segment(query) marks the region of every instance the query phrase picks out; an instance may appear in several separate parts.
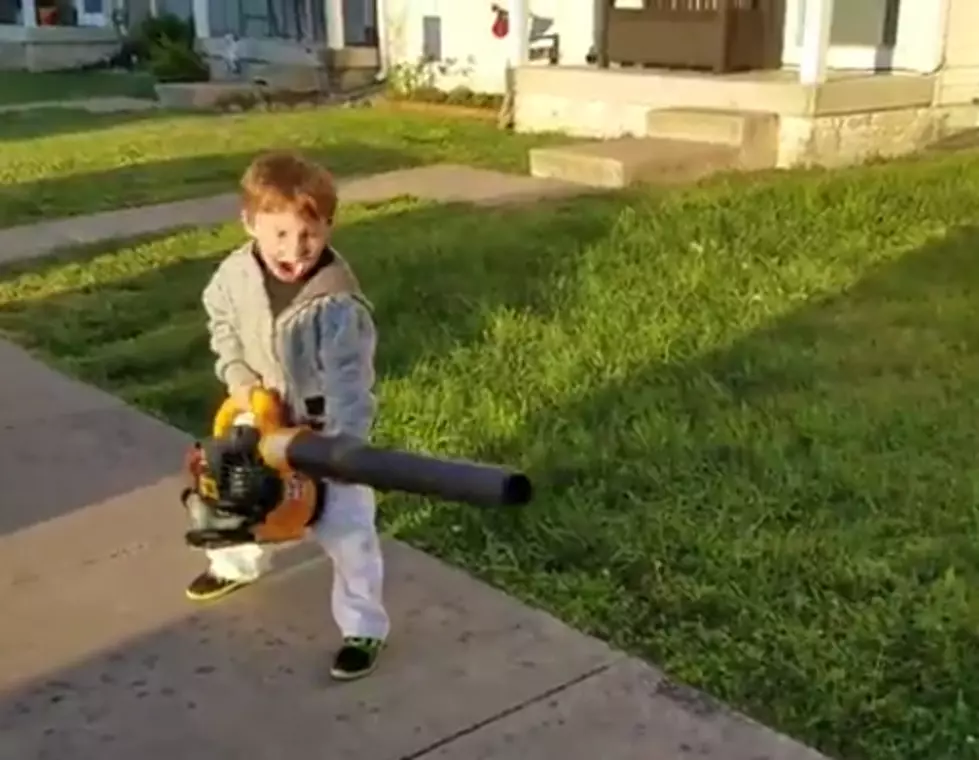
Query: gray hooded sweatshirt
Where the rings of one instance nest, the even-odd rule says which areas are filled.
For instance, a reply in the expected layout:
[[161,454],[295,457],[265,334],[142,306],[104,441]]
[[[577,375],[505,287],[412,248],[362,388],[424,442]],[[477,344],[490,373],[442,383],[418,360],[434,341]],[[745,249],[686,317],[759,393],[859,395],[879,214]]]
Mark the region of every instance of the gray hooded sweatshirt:
[[230,389],[256,381],[279,392],[288,403],[295,420],[301,420],[328,434],[346,433],[367,440],[377,407],[374,395],[376,332],[369,306],[352,271],[342,257],[330,250],[331,260],[302,285],[281,310],[274,309],[265,280],[266,275],[255,255],[254,244],[250,243],[233,252],[223,260],[204,289],[202,301],[207,314],[211,348],[216,357],[215,374]]

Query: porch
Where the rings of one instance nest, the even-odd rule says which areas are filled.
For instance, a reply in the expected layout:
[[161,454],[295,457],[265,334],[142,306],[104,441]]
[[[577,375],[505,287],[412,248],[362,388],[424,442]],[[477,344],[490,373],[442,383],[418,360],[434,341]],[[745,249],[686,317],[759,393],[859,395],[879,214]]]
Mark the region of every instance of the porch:
[[0,0],[0,70],[46,71],[75,68],[100,61],[117,50],[120,44],[120,36],[112,22],[112,11],[107,0],[73,0],[58,2],[51,0]]
[[213,80],[248,83],[259,80],[273,87],[302,91],[348,90],[364,86],[374,81],[379,68],[375,0],[158,0],[158,2],[189,2],[201,50],[209,61]]
[[732,73],[721,75],[694,72],[528,66],[518,69],[515,76],[515,126],[518,131],[560,131],[570,136],[611,139],[627,137],[714,143],[727,141],[734,115],[750,124],[753,117],[770,117],[776,133],[753,136],[770,142],[770,146],[739,146],[751,154],[767,156],[761,166],[787,167],[802,164],[841,165],[883,155],[898,155],[914,150],[951,131],[973,127],[979,119],[975,105],[950,106],[938,111],[933,106],[939,75],[922,73],[831,71],[821,83],[804,85],[794,71],[784,70]]
[[[527,61],[517,37],[511,38],[511,60],[521,61],[514,73],[514,125],[520,131],[559,131],[579,137],[664,139],[706,143],[730,142],[732,133],[758,136],[745,124],[770,124],[762,131],[770,145],[763,151],[741,145],[751,156],[768,155],[767,165],[784,167],[802,164],[836,165],[912,151],[942,135],[979,124],[979,110],[973,100],[952,102],[942,95],[952,60],[945,57],[951,17],[971,12],[974,0],[868,0],[860,5],[865,12],[854,16],[855,3],[830,0],[599,0],[594,26],[594,52],[588,65],[539,66]],[[979,29],[972,25],[972,48],[979,48]]]

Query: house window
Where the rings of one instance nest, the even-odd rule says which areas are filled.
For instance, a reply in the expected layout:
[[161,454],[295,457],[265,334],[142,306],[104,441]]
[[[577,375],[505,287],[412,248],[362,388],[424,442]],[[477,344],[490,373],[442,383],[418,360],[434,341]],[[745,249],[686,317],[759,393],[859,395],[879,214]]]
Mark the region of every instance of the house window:
[[443,56],[442,49],[442,19],[438,16],[427,15],[422,17],[422,56],[424,60],[433,61],[441,61]]
[[[902,0],[861,0],[857,2],[850,0],[846,2],[838,2],[834,4],[830,39],[831,45],[874,48],[890,48],[895,46],[897,37],[898,19]],[[797,44],[801,45],[804,32],[803,18],[805,18],[806,0],[799,0],[799,23],[797,29]]]

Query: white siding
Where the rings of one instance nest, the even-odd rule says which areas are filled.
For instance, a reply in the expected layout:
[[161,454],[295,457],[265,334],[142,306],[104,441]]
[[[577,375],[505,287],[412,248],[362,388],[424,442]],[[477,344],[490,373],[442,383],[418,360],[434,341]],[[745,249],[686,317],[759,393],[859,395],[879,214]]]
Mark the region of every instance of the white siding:
[[936,103],[943,104],[970,103],[979,96],[979,0],[950,0],[945,52],[945,64],[937,86]]
[[[508,42],[493,36],[490,30],[496,15],[491,11],[492,2],[475,3],[464,0],[378,0],[385,17],[381,29],[384,36],[389,66],[412,65],[419,63],[425,50],[424,37],[425,18],[438,19],[441,58],[443,62],[454,62],[447,77],[439,77],[438,85],[445,89],[462,84],[481,92],[502,92],[504,88],[504,73]],[[565,65],[583,64],[592,44],[594,25],[594,0],[529,0],[533,24],[541,34],[558,33],[560,37],[561,63]],[[507,8],[508,0],[498,0],[500,6]]]

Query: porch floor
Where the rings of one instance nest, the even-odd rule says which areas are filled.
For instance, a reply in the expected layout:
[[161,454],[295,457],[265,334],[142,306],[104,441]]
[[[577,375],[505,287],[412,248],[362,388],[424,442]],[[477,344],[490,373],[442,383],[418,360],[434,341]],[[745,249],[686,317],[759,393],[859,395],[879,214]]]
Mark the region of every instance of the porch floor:
[[517,69],[516,85],[521,98],[526,96],[633,105],[649,108],[709,108],[774,113],[784,116],[821,116],[898,108],[926,107],[932,103],[936,80],[934,74],[833,70],[824,84],[807,86],[799,82],[797,71],[790,69],[715,74],[707,72],[628,67],[599,68],[594,66],[542,66],[533,64]]

